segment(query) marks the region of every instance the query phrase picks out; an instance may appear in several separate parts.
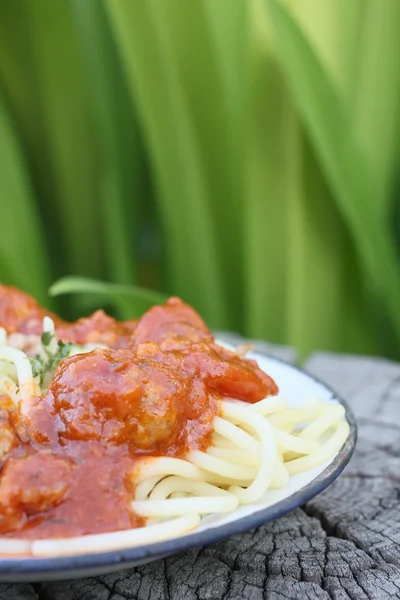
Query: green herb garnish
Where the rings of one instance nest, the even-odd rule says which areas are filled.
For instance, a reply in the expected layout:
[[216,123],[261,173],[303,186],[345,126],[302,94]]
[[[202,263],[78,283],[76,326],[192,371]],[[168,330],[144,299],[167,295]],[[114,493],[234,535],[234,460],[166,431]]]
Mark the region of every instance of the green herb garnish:
[[70,351],[74,344],[70,342],[66,343],[65,343],[60,340],[59,342],[58,340],[58,349],[55,358],[58,362],[57,363],[61,360],[69,356]]
[[29,358],[29,360],[32,370],[33,377],[35,378],[39,376],[40,378],[40,386],[42,386],[44,378],[45,373],[43,361],[39,358]]
[[41,341],[42,345],[46,347],[49,346],[49,345],[51,341],[55,334],[49,331],[45,331],[47,332],[43,332],[41,336]]
[[51,378],[60,361],[68,357],[71,350],[71,348],[75,345],[71,343],[65,343],[60,340],[57,343],[56,351],[52,353],[49,347],[54,335],[52,332],[44,332],[41,337],[42,346],[46,357],[44,358],[38,355],[34,358],[29,358],[34,378],[39,377],[40,385],[42,387],[44,382],[49,380],[48,375]]

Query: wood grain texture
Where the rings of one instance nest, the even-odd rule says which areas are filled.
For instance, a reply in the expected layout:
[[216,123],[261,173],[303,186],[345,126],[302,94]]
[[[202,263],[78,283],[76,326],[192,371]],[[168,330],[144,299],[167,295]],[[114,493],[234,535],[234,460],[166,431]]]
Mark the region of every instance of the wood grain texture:
[[400,598],[400,365],[385,360],[317,353],[308,360],[307,369],[329,383],[351,404],[359,423],[359,439],[354,458],[340,478],[327,490],[303,507],[276,521],[251,532],[202,549],[181,554],[121,573],[67,582],[52,582],[28,585],[0,585],[0,600],[38,599],[43,600],[232,600],[347,599],[351,600]]

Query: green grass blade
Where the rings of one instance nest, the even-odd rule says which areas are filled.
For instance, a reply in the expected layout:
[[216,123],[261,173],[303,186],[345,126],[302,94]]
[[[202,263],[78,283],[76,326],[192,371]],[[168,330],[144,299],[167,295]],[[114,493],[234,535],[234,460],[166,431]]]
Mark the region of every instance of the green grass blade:
[[37,68],[37,62],[34,55],[31,23],[29,17],[29,0],[22,0],[18,2],[8,1],[0,2],[0,83],[5,101],[12,119],[29,167],[32,185],[34,189],[43,224],[43,235],[52,251],[48,254],[53,274],[61,274],[65,271],[64,252],[60,239],[58,216],[57,195],[53,179],[44,129],[45,117],[40,97]]
[[366,5],[362,44],[362,58],[359,62],[359,72],[354,113],[354,129],[355,135],[369,162],[369,166],[376,180],[381,195],[383,212],[387,217],[391,190],[393,183],[393,176],[397,174],[397,163],[399,146],[398,137],[400,122],[400,66],[397,58],[400,54],[400,2],[389,0],[382,0],[378,2],[368,1]]
[[354,99],[360,63],[362,59],[362,48],[361,39],[364,26],[365,13],[369,0],[323,0],[316,2],[312,0],[284,0],[285,4],[290,7],[291,14],[295,16],[322,64],[329,72],[341,96],[350,109],[354,103]]
[[381,216],[379,195],[376,183],[371,174],[366,160],[353,138],[346,115],[335,91],[302,32],[285,8],[275,0],[269,0],[268,5],[274,26],[276,41],[283,67],[292,89],[295,100],[328,181],[338,203],[339,208],[351,231],[370,283],[373,287],[374,293],[384,301],[400,340],[400,274],[398,260],[388,226]]
[[354,246],[317,162],[309,142],[303,134],[298,140],[299,154],[297,193],[292,195],[289,209],[288,264],[288,327],[286,343],[299,349],[300,358],[304,358],[317,348],[321,350],[350,351],[364,353],[378,353],[381,349],[374,341],[372,328],[364,326],[368,321],[364,291],[356,258]]
[[246,96],[247,91],[245,87],[243,77],[246,71],[246,65],[247,55],[246,50],[250,13],[250,6],[248,0],[220,0],[216,2],[212,0],[203,0],[204,12],[215,56],[216,67],[220,81],[220,85],[224,95],[224,106],[232,123],[232,127],[242,128]]
[[245,206],[244,231],[245,235],[244,254],[245,268],[245,333],[252,337],[262,337],[273,342],[286,343],[288,263],[288,212],[292,196],[296,191],[295,174],[298,160],[296,142],[298,131],[298,122],[276,59],[263,9],[263,4],[257,1],[252,3],[252,12],[249,30],[248,81],[248,103],[246,109],[246,126],[247,134],[245,148],[246,187],[243,195]]
[[[243,124],[243,103],[246,89],[243,84],[247,18],[247,9],[242,0],[229,4],[210,2],[168,2],[157,0],[156,7],[171,43],[171,50],[183,95],[187,99],[194,136],[207,187],[208,201],[211,207],[213,221],[218,232],[218,253],[221,261],[224,286],[228,293],[230,308],[238,318],[242,312],[243,271],[241,258],[243,251],[242,227],[243,217]],[[240,327],[239,318],[232,326]],[[229,59],[225,54],[230,51]],[[237,71],[232,71],[232,64]]]
[[139,316],[150,307],[155,304],[163,304],[167,299],[166,295],[135,286],[104,282],[84,277],[74,276],[66,276],[51,285],[49,290],[50,296],[57,296],[67,294],[93,295],[99,297],[99,305],[107,301],[116,307],[121,318],[126,319],[135,318]]
[[[40,129],[39,106],[37,94],[37,81],[32,53],[32,48],[29,24],[27,18],[26,0],[20,0],[20,2],[0,1],[0,77],[2,93],[19,134],[24,136],[24,143],[30,148],[34,142],[40,135]],[[39,152],[36,156],[38,162],[41,157]]]
[[0,161],[2,174],[0,178],[0,204],[1,208],[0,241],[0,280],[4,283],[13,284],[31,293],[39,302],[48,305],[46,293],[49,280],[49,273],[48,262],[42,236],[41,225],[35,205],[35,200],[21,150],[10,119],[6,112],[4,102],[0,96]]
[[137,278],[137,248],[139,208],[139,197],[141,193],[142,162],[139,156],[140,146],[137,128],[130,107],[128,94],[109,24],[103,3],[98,0],[72,0],[87,76],[90,83],[89,88],[90,99],[95,123],[96,154],[99,164],[99,202],[104,238],[107,273],[112,280],[121,283],[133,283]]
[[98,276],[103,275],[103,257],[98,203],[97,176],[95,158],[95,147],[88,101],[87,84],[80,53],[71,4],[64,0],[57,2],[50,0],[28,0],[27,19],[31,29],[33,54],[37,76],[39,99],[42,108],[43,122],[43,141],[44,153],[47,158],[48,177],[53,180],[54,197],[48,200],[44,209],[53,216],[53,222],[58,229],[59,242],[65,249],[66,268],[74,273]]
[[155,175],[159,198],[159,209],[164,229],[167,257],[167,279],[170,290],[180,295],[199,309],[213,325],[223,327],[227,324],[229,308],[223,287],[221,262],[218,253],[217,232],[211,216],[210,195],[187,102],[181,87],[174,55],[157,2],[135,2],[120,0],[111,0],[106,3],[111,18],[130,85],[133,101],[138,105],[144,134]]

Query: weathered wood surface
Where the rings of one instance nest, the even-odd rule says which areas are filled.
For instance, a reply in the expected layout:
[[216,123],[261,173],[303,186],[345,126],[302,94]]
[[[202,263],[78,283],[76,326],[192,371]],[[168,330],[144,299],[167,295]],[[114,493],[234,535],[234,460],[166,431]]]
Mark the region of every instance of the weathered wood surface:
[[13,600],[31,599],[56,600],[123,600],[127,599],[150,600],[205,600],[318,599],[352,600],[400,598],[400,365],[383,360],[318,353],[309,358],[307,369],[329,383],[352,405],[359,424],[359,440],[355,455],[344,473],[328,490],[302,508],[257,530],[202,549],[167,558],[132,570],[110,575],[66,582],[52,582],[37,584],[0,584],[0,599]]

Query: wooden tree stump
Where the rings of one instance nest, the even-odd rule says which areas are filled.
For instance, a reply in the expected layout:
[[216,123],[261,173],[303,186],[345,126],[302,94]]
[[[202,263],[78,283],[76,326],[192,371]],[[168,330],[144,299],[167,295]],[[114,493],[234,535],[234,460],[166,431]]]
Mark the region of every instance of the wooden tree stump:
[[[0,600],[129,600],[208,600],[315,599],[354,600],[400,598],[400,365],[386,360],[321,353],[316,353],[307,361],[306,368],[328,383],[350,402],[358,421],[359,439],[355,454],[346,470],[333,485],[311,502],[280,519],[256,530],[198,550],[191,551],[120,573],[72,581],[0,585]],[[279,355],[294,356],[279,348]]]

